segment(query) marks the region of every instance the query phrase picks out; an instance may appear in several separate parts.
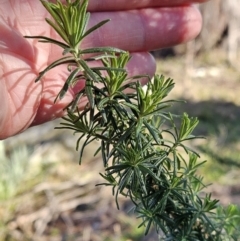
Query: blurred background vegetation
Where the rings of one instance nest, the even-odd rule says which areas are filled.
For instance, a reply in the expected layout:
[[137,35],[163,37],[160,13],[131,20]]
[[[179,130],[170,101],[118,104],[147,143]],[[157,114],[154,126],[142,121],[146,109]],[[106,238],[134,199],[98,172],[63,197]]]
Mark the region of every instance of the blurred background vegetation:
[[[29,129],[29,130],[19,135],[0,142],[0,241],[40,240],[47,241],[111,241],[152,241],[157,239],[154,232],[145,238],[142,229],[137,229],[139,221],[130,213],[131,205],[125,198],[121,199],[121,210],[117,211],[110,189],[103,187],[95,187],[95,184],[103,182],[98,173],[103,171],[101,157],[92,158],[92,154],[95,150],[95,143],[86,150],[82,166],[78,166],[78,154],[75,150],[76,137],[67,131],[54,130],[55,126],[59,125],[60,120]],[[205,178],[205,183],[215,183],[207,188],[224,205],[229,203],[240,204],[240,71],[239,50],[238,46],[240,42],[240,0],[213,0],[202,5],[200,9],[204,18],[204,23],[202,32],[197,39],[187,44],[153,52],[157,60],[158,72],[174,79],[177,84],[169,98],[186,100],[185,104],[175,104],[171,111],[179,114],[185,112],[192,116],[198,116],[200,123],[194,134],[207,137],[190,143],[201,154],[201,160],[208,160],[200,172]]]

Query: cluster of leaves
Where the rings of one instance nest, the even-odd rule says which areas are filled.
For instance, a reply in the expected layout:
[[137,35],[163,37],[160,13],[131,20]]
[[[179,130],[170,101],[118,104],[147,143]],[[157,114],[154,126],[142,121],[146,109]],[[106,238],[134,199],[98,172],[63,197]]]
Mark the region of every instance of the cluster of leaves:
[[[88,0],[68,0],[65,5],[60,2],[52,3],[42,0],[44,6],[52,16],[53,20],[46,19],[63,40],[63,43],[44,36],[32,36],[43,42],[55,44],[62,48],[64,57],[54,62],[41,72],[37,81],[49,70],[62,64],[66,64],[70,75],[56,99],[64,97],[65,93],[79,81],[85,80],[85,87],[77,93],[74,99],[67,108],[68,115],[62,119],[66,120],[60,128],[67,128],[73,130],[79,137],[76,150],[80,149],[80,164],[84,147],[96,139],[101,144],[95,153],[101,152],[105,171],[101,176],[105,179],[104,185],[111,186],[118,206],[118,194],[128,196],[135,206],[134,210],[142,221],[141,226],[145,226],[147,234],[152,224],[160,234],[161,232],[164,240],[217,240],[237,240],[239,234],[234,225],[239,219],[239,210],[232,205],[225,209],[219,206],[217,200],[212,199],[210,194],[203,194],[203,188],[202,177],[197,175],[197,170],[203,163],[198,163],[198,154],[185,145],[185,142],[197,138],[191,134],[199,121],[195,118],[191,118],[185,113],[180,117],[170,114],[166,110],[174,101],[165,99],[175,84],[172,79],[166,79],[162,76],[156,75],[143,87],[139,80],[144,76],[137,76],[129,78],[125,69],[130,57],[129,53],[112,47],[81,49],[81,41],[89,34],[107,22],[106,20],[87,30],[87,26],[90,14],[86,12]],[[81,112],[77,106],[84,98],[89,101]],[[89,67],[89,61],[100,60],[102,64],[98,67]],[[182,118],[179,127],[175,123],[176,118]],[[84,60],[83,55],[90,53],[92,57]],[[82,139],[84,144],[79,146]]]

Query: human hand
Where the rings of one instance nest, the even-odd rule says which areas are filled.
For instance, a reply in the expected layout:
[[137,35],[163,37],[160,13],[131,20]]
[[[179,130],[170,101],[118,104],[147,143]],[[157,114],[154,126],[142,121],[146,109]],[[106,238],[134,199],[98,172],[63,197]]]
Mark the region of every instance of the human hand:
[[[40,71],[49,64],[61,56],[61,50],[54,46],[38,42],[32,39],[23,39],[24,35],[32,36],[43,35],[53,38],[58,38],[44,19],[49,16],[39,0],[27,0],[23,2],[18,0],[10,0],[6,1],[0,0],[0,101],[1,105],[0,112],[0,140],[21,132],[31,126],[40,124],[64,115],[63,109],[73,98],[74,90],[68,92],[63,99],[54,104],[54,100],[65,80],[64,75],[65,69],[58,68],[51,71],[37,83],[33,83]],[[90,35],[82,44],[83,48],[97,46],[114,46],[131,52],[132,58],[128,67],[129,75],[146,74],[153,75],[155,71],[155,61],[147,51],[162,48],[189,41],[197,35],[201,28],[201,17],[198,10],[190,4],[197,2],[202,2],[206,0],[163,0],[159,1],[153,0],[138,1],[118,0],[90,0],[89,9],[92,13],[90,23],[92,25],[102,20],[110,18],[111,21]]]

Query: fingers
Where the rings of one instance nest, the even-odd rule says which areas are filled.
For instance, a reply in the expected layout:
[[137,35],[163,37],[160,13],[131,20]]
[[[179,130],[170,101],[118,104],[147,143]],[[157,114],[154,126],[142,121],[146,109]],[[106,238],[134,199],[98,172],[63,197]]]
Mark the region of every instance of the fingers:
[[112,20],[90,35],[83,44],[84,47],[99,46],[112,46],[134,52],[147,51],[167,47],[188,41],[196,37],[199,33],[201,29],[202,21],[199,11],[194,6],[184,6],[186,7],[162,8],[153,8],[137,10],[114,12],[92,13],[91,26],[102,20],[110,18]]
[[121,0],[100,0],[102,1],[96,0],[90,0],[89,5],[89,10],[92,11],[113,11],[126,10],[143,8],[164,7],[177,6],[181,6],[188,5],[194,3],[200,3],[208,1],[209,0],[157,0],[143,0],[139,1]]
[[155,74],[156,70],[156,64],[155,60],[153,56],[147,52],[140,52],[138,53],[132,53],[131,55],[131,59],[127,66],[127,70],[129,74],[129,76],[144,75],[148,75],[151,77]]
[[14,55],[6,51],[0,54],[0,101],[1,105],[0,116],[0,140],[16,134],[24,130],[29,127],[35,116],[41,96],[41,90],[42,88],[41,83],[34,83],[34,79],[36,78],[36,73],[33,72],[30,64],[24,59],[20,60],[18,55]]

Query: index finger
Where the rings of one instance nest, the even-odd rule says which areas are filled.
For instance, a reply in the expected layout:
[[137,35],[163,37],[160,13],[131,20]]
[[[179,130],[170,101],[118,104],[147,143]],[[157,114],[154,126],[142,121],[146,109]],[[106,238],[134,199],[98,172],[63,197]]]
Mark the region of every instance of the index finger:
[[207,1],[209,0],[134,0],[90,0],[89,3],[89,10],[92,11],[112,11],[127,10],[143,8],[166,7],[180,6],[189,5],[195,3],[202,3]]

